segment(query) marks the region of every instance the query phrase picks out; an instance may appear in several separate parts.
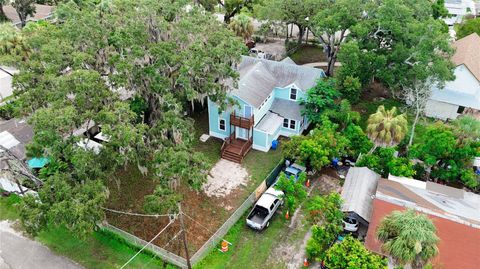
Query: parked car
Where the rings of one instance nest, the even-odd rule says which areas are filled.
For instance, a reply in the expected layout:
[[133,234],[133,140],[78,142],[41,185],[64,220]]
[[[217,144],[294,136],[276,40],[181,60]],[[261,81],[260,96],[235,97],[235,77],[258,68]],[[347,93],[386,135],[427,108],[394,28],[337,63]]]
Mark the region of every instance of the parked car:
[[351,216],[348,216],[343,219],[343,226],[344,230],[350,232],[354,232],[358,231],[359,226],[359,222],[358,221],[355,217]]
[[296,181],[301,173],[306,171],[306,168],[303,166],[299,165],[295,163],[291,164],[286,168],[284,172],[289,179],[293,175]]
[[270,225],[270,221],[278,207],[283,203],[283,191],[275,190],[274,187],[270,187],[259,199],[248,216],[246,220],[247,225],[252,228],[256,230],[262,230]]

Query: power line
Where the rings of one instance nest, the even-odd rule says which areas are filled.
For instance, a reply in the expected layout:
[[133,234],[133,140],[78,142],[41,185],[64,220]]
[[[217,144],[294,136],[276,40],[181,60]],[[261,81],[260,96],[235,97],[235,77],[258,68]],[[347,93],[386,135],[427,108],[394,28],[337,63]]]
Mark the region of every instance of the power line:
[[176,214],[148,214],[134,213],[121,211],[107,208],[101,207],[103,209],[110,212],[121,214],[129,215],[133,216],[150,217],[165,217],[176,218]]
[[119,268],[122,269],[127,265],[137,256],[149,245],[156,239],[160,236],[160,234],[166,230],[173,222],[171,219],[170,222],[154,237],[146,244],[133,256],[121,267]]
[[[183,232],[181,231],[180,231],[172,237],[162,248],[164,249],[175,239]],[[149,260],[150,261],[143,266],[142,265],[142,269],[146,267],[149,263],[150,264],[153,259],[157,258],[156,254],[155,256],[151,256],[153,257]]]

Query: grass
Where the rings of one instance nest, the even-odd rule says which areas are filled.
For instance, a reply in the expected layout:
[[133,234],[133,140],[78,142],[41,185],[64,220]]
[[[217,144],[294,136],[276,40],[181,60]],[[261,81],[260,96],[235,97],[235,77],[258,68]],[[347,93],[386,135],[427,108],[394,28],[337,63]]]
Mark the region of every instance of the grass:
[[319,62],[323,62],[327,61],[325,54],[320,46],[309,44],[304,44],[304,45],[289,56],[294,62],[300,65],[302,65],[308,63]]
[[17,209],[16,208],[16,204],[18,204],[19,203],[21,198],[19,196],[15,195],[11,195],[7,197],[1,197],[0,200],[0,220],[14,220],[19,218],[19,214]]
[[[105,230],[96,231],[86,238],[79,238],[63,227],[49,227],[39,233],[35,239],[47,246],[54,252],[58,254],[69,258],[87,268],[96,269],[101,269],[118,268],[126,262],[138,251],[138,247],[127,243],[122,239],[110,232]],[[161,260],[147,252],[141,252],[126,268],[177,268],[173,266],[165,263]],[[0,220],[16,220],[19,216],[16,206],[19,202],[21,198],[15,195],[11,195],[8,197],[0,197]]]
[[[241,269],[246,268],[265,268],[265,264],[274,246],[279,243],[279,238],[287,231],[289,221],[287,221],[281,216],[278,213],[271,222],[270,226],[265,230],[261,232],[257,232],[250,229],[245,225],[246,214],[232,227],[224,238],[233,244],[229,248],[229,252],[223,253],[215,249],[199,263],[193,267],[199,269],[207,268],[210,269],[231,268],[233,269],[237,268]],[[278,268],[277,266],[269,267],[267,268]]]
[[199,141],[199,137],[203,134],[208,134],[209,132],[208,111],[204,111],[204,112],[197,114],[193,118],[195,122],[196,138],[194,148],[195,151],[203,153],[205,157],[207,162],[212,166],[220,159],[222,142],[221,140],[213,137],[211,137],[205,142]]
[[246,168],[249,173],[251,177],[251,181],[250,181],[255,189],[270,173],[282,159],[282,145],[275,150],[271,150],[267,153],[255,150],[251,150],[246,156],[243,161],[243,164]]

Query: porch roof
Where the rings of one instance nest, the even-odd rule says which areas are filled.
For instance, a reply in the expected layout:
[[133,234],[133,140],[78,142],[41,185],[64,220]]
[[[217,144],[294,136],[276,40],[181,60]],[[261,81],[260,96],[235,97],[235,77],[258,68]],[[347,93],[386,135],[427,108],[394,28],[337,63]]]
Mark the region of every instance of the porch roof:
[[274,134],[276,130],[277,130],[282,126],[283,122],[283,118],[276,114],[269,111],[266,114],[257,125],[255,128],[264,132],[268,134]]

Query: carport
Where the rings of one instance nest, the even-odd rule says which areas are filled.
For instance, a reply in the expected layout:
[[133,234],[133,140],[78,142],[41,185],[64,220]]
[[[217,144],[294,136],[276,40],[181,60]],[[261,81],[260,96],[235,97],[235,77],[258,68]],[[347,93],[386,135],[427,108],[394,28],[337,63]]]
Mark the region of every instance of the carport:
[[345,180],[342,191],[341,196],[344,201],[342,208],[344,212],[357,218],[361,225],[359,229],[359,234],[362,234],[363,229],[366,233],[372,215],[373,203],[373,199],[376,192],[378,182],[380,178],[378,174],[366,167],[354,167],[350,168]]

